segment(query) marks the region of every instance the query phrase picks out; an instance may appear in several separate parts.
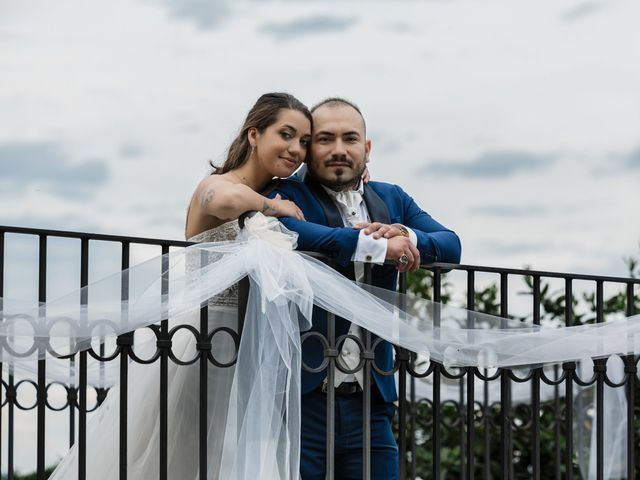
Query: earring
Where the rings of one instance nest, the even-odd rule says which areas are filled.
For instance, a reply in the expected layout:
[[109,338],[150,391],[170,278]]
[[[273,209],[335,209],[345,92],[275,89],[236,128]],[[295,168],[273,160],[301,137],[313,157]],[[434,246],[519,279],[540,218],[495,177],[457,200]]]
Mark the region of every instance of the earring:
[[256,149],[255,145],[252,145],[251,148],[251,155],[253,155],[255,153]]

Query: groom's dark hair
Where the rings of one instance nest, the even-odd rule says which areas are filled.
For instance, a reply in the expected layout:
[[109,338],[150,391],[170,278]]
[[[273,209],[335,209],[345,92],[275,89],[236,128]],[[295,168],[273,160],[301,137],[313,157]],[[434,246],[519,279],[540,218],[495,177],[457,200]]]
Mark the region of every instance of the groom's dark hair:
[[365,135],[366,133],[366,123],[363,115],[359,107],[353,102],[349,100],[345,99],[341,97],[330,97],[321,101],[313,106],[310,111],[312,114],[319,108],[325,106],[347,106],[352,108],[359,114],[362,119],[364,130]]
[[222,174],[234,169],[242,165],[248,160],[251,150],[248,138],[248,130],[255,127],[261,134],[271,125],[276,121],[281,110],[286,109],[296,110],[300,112],[312,123],[312,117],[310,112],[306,106],[291,94],[285,93],[269,93],[261,95],[248,113],[241,130],[231,144],[228,151],[227,158],[221,167],[215,166],[211,161],[210,163],[214,170],[211,174]]

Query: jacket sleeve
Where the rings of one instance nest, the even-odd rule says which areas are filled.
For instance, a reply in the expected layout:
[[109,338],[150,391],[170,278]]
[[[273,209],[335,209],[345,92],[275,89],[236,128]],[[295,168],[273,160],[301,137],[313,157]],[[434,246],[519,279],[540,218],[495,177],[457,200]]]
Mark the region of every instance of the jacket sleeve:
[[[289,229],[298,233],[297,249],[303,251],[312,251],[327,254],[341,267],[347,266],[350,262],[357,245],[359,235],[359,231],[348,227],[330,227],[308,221],[304,221],[289,217],[280,217],[279,219],[284,226]],[[276,187],[266,195],[272,199],[276,194],[280,194],[281,198],[296,201],[296,196],[289,193],[289,188],[280,188]]]
[[298,240],[297,249],[303,251],[311,251],[323,253],[328,255],[339,265],[343,267],[349,264],[357,245],[359,231],[348,227],[330,227],[290,217],[280,217],[279,219],[283,224],[287,228],[298,233]]
[[398,186],[396,186],[402,201],[404,221],[404,225],[412,229],[416,234],[418,242],[417,247],[420,253],[421,259],[421,263],[443,262],[448,263],[459,263],[461,258],[461,243],[457,234],[453,231],[445,227],[420,208],[411,197]]

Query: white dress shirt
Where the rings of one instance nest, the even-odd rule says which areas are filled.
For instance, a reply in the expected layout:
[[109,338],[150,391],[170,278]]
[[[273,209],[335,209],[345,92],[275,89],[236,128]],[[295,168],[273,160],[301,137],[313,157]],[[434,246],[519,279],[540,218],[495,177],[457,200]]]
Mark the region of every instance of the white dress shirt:
[[[364,189],[361,181],[359,187],[352,191],[336,192],[326,187],[322,186],[338,207],[345,226],[354,226],[360,223],[371,222],[363,197]],[[354,266],[356,281],[362,281],[364,277],[364,263],[383,264],[385,260],[388,240],[383,237],[376,239],[360,230],[357,246],[351,260],[355,262]],[[343,343],[338,359],[342,366],[352,370],[360,363],[360,350],[357,343],[352,338],[347,338]],[[337,386],[344,382],[350,382],[357,381],[363,387],[363,378],[362,369],[352,374],[348,374],[336,369],[334,386]],[[348,333],[364,342],[360,327],[352,323]],[[406,227],[409,233],[409,240],[417,246],[417,237],[414,231]]]

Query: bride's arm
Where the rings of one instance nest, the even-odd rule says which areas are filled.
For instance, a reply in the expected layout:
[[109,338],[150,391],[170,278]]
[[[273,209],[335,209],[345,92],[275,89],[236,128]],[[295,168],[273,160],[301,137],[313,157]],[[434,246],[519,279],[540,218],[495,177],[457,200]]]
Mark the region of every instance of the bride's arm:
[[214,216],[222,220],[234,220],[247,211],[259,211],[266,215],[275,217],[288,216],[304,220],[302,213],[298,207],[293,202],[281,199],[279,195],[275,198],[270,199],[259,194],[244,184],[236,184],[211,176],[202,181],[196,190],[195,195],[198,204],[204,214]]

